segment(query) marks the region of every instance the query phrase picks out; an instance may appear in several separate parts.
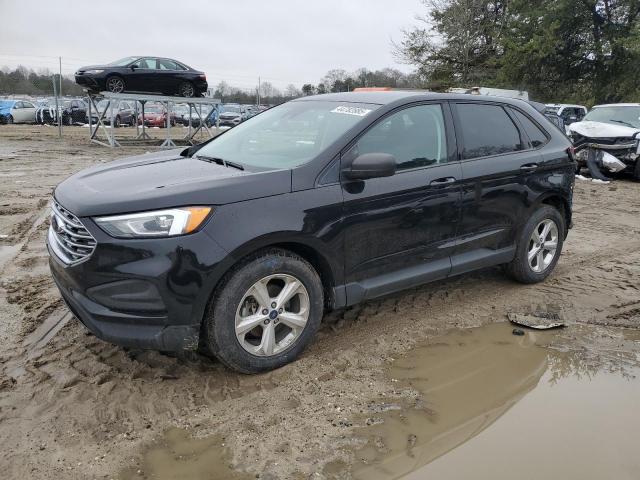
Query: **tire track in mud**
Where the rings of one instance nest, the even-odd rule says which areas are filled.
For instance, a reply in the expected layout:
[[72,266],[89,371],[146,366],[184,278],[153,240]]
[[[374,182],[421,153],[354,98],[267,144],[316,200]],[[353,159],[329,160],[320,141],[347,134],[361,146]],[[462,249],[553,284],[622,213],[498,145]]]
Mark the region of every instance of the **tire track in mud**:
[[[328,316],[320,340],[298,363],[267,375],[254,377],[239,376],[204,358],[179,359],[153,352],[126,351],[102,342],[87,334],[74,322],[62,331],[41,353],[26,361],[27,367],[16,389],[29,386],[41,420],[71,416],[97,442],[108,444],[111,454],[127,457],[120,443],[124,437],[131,446],[146,443],[149,430],[157,433],[156,425],[194,425],[194,413],[199,425],[208,424],[206,431],[226,434],[237,453],[233,462],[241,468],[267,467],[267,451],[255,452],[255,442],[251,440],[258,431],[266,443],[282,438],[278,405],[291,404],[298,413],[307,416],[299,425],[288,425],[287,435],[312,453],[310,458],[336,458],[335,443],[348,428],[340,425],[340,417],[365,408],[357,399],[393,394],[383,379],[375,378],[379,370],[370,368],[404,351],[421,338],[452,326],[470,326],[502,319],[507,310],[515,308],[558,308],[568,321],[587,321],[601,323],[612,310],[610,304],[618,304],[635,291],[632,306],[640,303],[640,292],[628,286],[640,264],[640,252],[621,248],[586,263],[581,259],[570,263],[571,273],[555,275],[543,284],[527,287],[511,285],[506,296],[490,305],[486,301],[488,289],[500,290],[504,285],[499,273],[491,270],[398,294]],[[383,334],[383,338],[366,340],[354,347],[354,339],[373,329]],[[332,442],[320,442],[306,438],[311,429],[331,436]],[[260,416],[261,420],[243,421],[241,411],[252,407]],[[306,406],[305,398],[327,398],[329,405]],[[609,291],[605,299],[596,295],[603,280],[608,281]],[[311,469],[314,462],[300,460],[298,467],[305,471]],[[585,312],[596,312],[595,308],[602,308],[602,315],[579,317]],[[345,380],[357,385],[351,393],[345,390]],[[442,323],[432,323],[430,314],[437,312]],[[85,410],[77,404],[83,400],[93,406]],[[364,374],[348,373],[361,368]],[[468,307],[476,310],[472,318]],[[249,464],[247,457],[258,461]],[[620,255],[627,257],[624,262],[619,260]]]
[[[24,337],[24,328],[14,336],[8,336],[0,352],[0,444],[6,447],[0,466],[6,478],[57,479],[85,478],[89,476],[112,478],[121,466],[135,464],[135,454],[169,425],[188,427],[200,435],[217,434],[224,436],[235,467],[274,478],[308,477],[334,459],[350,460],[339,447],[351,441],[353,414],[370,411],[371,405],[394,404],[403,393],[381,373],[385,363],[426,338],[450,328],[475,326],[504,319],[508,311],[545,310],[561,312],[565,320],[639,325],[635,316],[640,302],[640,294],[631,286],[640,266],[640,243],[633,240],[640,232],[637,216],[640,185],[624,181],[605,187],[576,185],[575,227],[555,273],[543,284],[524,286],[512,283],[497,269],[478,272],[395,294],[326,316],[316,341],[298,361],[272,373],[248,377],[230,372],[214,361],[195,355],[181,358],[114,347],[89,335],[74,318],[63,326],[53,338],[48,337],[67,310],[62,306],[31,324],[22,303],[6,304],[6,292],[0,292],[0,311],[13,323],[39,326],[30,337]],[[17,283],[28,279],[38,286],[27,298],[59,299],[47,290],[43,224],[25,231],[19,251],[3,268]],[[9,190],[20,201],[47,198],[51,187],[47,185],[93,162],[112,158],[116,153],[83,145],[78,140],[72,149],[86,156],[55,160],[58,178],[42,180],[36,177],[28,191],[11,186]],[[33,162],[52,162],[47,150],[51,145],[44,141],[33,150]],[[26,149],[34,145],[23,143],[20,162],[27,161]],[[288,461],[273,464],[274,452]],[[70,148],[57,147],[61,156],[70,153]]]

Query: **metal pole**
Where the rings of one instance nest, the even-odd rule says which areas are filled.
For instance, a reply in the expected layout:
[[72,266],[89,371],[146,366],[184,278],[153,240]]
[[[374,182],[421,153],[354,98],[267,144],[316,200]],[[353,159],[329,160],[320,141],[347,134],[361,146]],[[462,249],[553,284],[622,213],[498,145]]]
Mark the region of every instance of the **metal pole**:
[[56,109],[56,114],[58,126],[59,136],[59,138],[62,138],[62,123],[61,116],[59,108],[58,96],[58,92],[55,79],[55,75],[53,75],[52,78],[53,84],[54,94]]
[[257,100],[257,103],[258,107],[260,106],[261,102],[260,94],[261,86],[261,79],[259,75],[258,82]]
[[59,57],[59,91],[61,97],[62,95],[62,82],[61,63],[61,57]]

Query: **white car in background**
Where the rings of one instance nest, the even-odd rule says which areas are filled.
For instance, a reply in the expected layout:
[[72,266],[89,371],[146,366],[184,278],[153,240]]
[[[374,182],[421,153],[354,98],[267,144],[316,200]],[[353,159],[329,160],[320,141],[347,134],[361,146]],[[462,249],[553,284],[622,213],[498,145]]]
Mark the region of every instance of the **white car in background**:
[[588,109],[584,105],[564,104],[547,104],[543,115],[554,115],[558,117],[562,120],[562,123],[565,127],[567,135],[568,133],[568,126],[576,122],[580,122],[587,115]]
[[0,116],[3,123],[35,123],[37,107],[32,102],[23,100],[0,100]]
[[568,134],[574,145],[576,153],[576,159],[579,165],[587,162],[589,150],[595,152],[594,161],[598,167],[613,172],[625,170],[633,174],[636,180],[640,180],[640,103],[622,103],[618,104],[597,105],[592,108],[582,121],[573,123],[568,128]]

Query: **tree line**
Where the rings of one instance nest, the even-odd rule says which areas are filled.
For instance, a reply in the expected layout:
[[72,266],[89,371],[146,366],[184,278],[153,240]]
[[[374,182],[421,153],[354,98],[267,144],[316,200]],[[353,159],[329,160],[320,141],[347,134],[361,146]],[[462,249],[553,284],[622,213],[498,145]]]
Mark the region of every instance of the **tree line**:
[[[59,78],[57,74],[53,74],[48,70],[40,70],[37,74],[35,71],[23,66],[19,66],[13,70],[6,68],[0,69],[0,95],[15,94],[25,94],[37,96],[53,96],[54,93],[53,82],[54,77],[58,87]],[[76,84],[74,79],[62,76],[62,91],[63,95],[83,96],[83,88]]]
[[418,17],[419,25],[403,32],[403,39],[393,47],[399,61],[415,66],[418,74],[431,89],[479,86],[497,87],[526,90],[536,99],[543,101],[571,102],[589,104],[640,100],[640,86],[637,75],[640,71],[640,0],[422,0],[426,13]]

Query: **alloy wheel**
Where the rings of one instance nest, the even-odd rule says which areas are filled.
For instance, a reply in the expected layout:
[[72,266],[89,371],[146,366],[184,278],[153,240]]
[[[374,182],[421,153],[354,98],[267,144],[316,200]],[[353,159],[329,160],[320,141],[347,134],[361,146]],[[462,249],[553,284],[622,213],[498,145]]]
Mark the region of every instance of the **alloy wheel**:
[[292,275],[284,274],[275,274],[263,278],[254,283],[243,296],[236,312],[235,321],[235,330],[236,336],[241,346],[250,353],[257,356],[272,356],[281,353],[293,344],[298,338],[304,329],[309,318],[310,308],[309,294],[301,281]]
[[193,85],[190,83],[184,82],[186,83],[181,84],[180,89],[180,95],[184,97],[193,97],[195,93]]
[[543,273],[551,264],[556,256],[558,244],[558,228],[555,222],[550,219],[545,219],[540,222],[533,231],[529,241],[529,246],[527,256],[529,266],[534,273]]
[[107,84],[107,90],[113,93],[121,93],[124,89],[124,82],[121,78],[117,77],[112,77],[108,79]]

